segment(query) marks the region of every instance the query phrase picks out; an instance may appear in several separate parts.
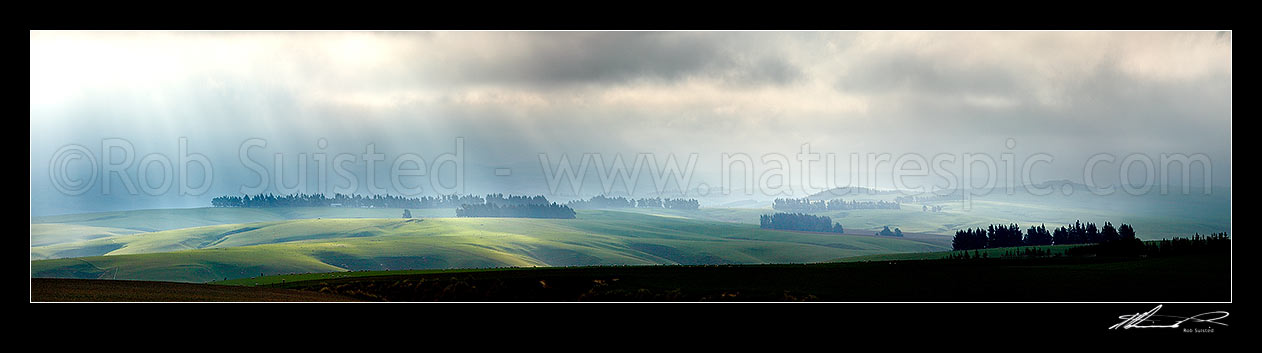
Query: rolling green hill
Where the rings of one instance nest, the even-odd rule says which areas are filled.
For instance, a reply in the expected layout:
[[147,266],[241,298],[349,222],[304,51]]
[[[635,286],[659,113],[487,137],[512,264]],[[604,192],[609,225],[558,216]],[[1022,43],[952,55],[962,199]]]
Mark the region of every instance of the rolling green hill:
[[32,248],[39,246],[47,246],[56,244],[71,243],[106,237],[139,233],[143,231],[130,229],[61,223],[42,223],[31,225],[31,244]]
[[[134,240],[119,240],[117,236],[208,226],[273,221],[328,218],[399,218],[402,214],[402,209],[382,208],[352,208],[297,207],[293,208],[201,208],[155,209],[31,217],[31,260],[102,255],[122,248],[122,244]],[[454,217],[454,209],[412,209],[413,217]],[[195,248],[195,246],[171,246],[167,250]],[[135,248],[121,253],[135,253]]]
[[944,250],[943,245],[907,239],[763,230],[754,225],[697,220],[613,211],[583,210],[576,220],[500,218],[356,219],[308,219],[209,226],[97,238],[79,242],[32,247],[32,254],[53,257],[63,253],[95,251],[103,255],[32,261],[32,277],[111,278],[199,282],[273,274],[370,270],[650,264],[730,264],[818,262],[842,257],[888,253]]
[[[775,210],[738,208],[578,210],[578,219],[568,220],[497,218],[455,219],[453,209],[420,209],[411,211],[419,220],[402,220],[400,209],[330,208],[201,208],[145,210],[31,217],[32,277],[118,278],[169,280],[197,282],[273,274],[377,270],[645,264],[731,264],[820,262],[838,259],[905,259],[909,254],[949,250],[951,234],[957,229],[986,226],[993,223],[1044,224],[1051,228],[1078,220],[1132,224],[1144,240],[1230,230],[1230,208],[1216,196],[1089,197],[1040,197],[993,195],[974,200],[968,210],[959,201],[931,202],[946,207],[942,212],[922,212],[918,204],[906,204],[902,210],[858,210],[821,212],[846,226],[847,235],[758,230],[758,216]],[[862,236],[886,225],[902,228],[907,238]]]
[[[195,208],[153,209],[31,217],[31,224],[67,224],[124,229],[147,232],[213,225],[300,219],[331,218],[399,218],[402,214],[402,209],[392,208],[351,208],[305,207],[249,208],[222,208],[207,207]],[[454,209],[412,209],[412,215],[417,218],[442,217],[455,217]]]

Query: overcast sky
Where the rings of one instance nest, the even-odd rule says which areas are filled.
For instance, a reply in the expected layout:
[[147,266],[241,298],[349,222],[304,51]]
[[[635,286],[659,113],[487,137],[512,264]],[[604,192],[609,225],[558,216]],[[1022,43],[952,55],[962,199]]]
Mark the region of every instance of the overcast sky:
[[427,158],[454,151],[455,137],[463,137],[467,167],[513,168],[513,181],[472,172],[469,193],[515,191],[494,189],[538,182],[538,154],[620,154],[654,153],[660,158],[698,153],[697,179],[716,185],[721,153],[794,154],[807,142],[815,153],[835,153],[843,163],[851,153],[1015,153],[1018,158],[1039,152],[1056,156],[1037,179],[1082,179],[1082,162],[1095,153],[1167,153],[1202,153],[1212,158],[1214,184],[1228,185],[1231,114],[1231,34],[1216,32],[44,32],[30,33],[31,161],[32,207],[51,211],[97,207],[65,205],[101,196],[98,189],[76,197],[59,196],[50,185],[49,169],[55,150],[76,143],[99,155],[103,138],[122,138],[134,145],[138,160],[149,152],[176,156],[179,137],[187,137],[189,151],[207,155],[214,163],[214,183],[204,197],[145,197],[130,207],[195,204],[258,181],[237,159],[241,142],[254,137],[268,141],[255,158],[270,163],[271,153],[362,153],[368,143],[387,155],[412,152]]

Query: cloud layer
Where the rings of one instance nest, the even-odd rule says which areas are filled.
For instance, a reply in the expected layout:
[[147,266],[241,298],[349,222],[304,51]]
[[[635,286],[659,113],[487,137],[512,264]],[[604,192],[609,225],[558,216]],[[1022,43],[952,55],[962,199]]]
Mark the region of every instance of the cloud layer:
[[33,189],[44,179],[51,152],[68,143],[98,145],[101,138],[116,137],[132,140],[138,150],[171,151],[178,137],[189,137],[196,149],[217,159],[232,160],[241,141],[254,136],[270,140],[269,151],[311,152],[317,138],[327,138],[331,148],[356,152],[369,142],[393,150],[450,150],[453,137],[465,137],[474,162],[495,165],[533,161],[539,152],[699,153],[714,159],[720,153],[795,153],[804,142],[826,153],[1003,151],[1005,139],[1017,139],[1019,151],[1053,153],[1068,167],[1056,177],[1075,175],[1074,162],[1095,153],[1206,153],[1215,159],[1216,181],[1225,185],[1229,161],[1231,110],[1231,34],[1209,32],[347,32],[31,32],[31,160]]

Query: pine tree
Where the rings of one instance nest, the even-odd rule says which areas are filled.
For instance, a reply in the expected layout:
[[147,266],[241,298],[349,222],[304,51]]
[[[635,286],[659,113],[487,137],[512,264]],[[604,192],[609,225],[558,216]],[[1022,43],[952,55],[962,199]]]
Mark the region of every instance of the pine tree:
[[1128,241],[1136,239],[1135,231],[1132,227],[1126,224],[1122,224],[1119,229],[1119,238],[1123,240],[1127,240]]
[[1119,233],[1117,231],[1111,224],[1110,222],[1106,222],[1102,229],[1100,237],[1103,242],[1111,242],[1120,239]]

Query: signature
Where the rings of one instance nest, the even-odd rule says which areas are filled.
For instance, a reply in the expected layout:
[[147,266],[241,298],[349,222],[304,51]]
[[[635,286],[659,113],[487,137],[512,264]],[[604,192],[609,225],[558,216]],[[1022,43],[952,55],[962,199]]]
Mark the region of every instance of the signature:
[[1163,306],[1159,305],[1147,312],[1123,315],[1119,316],[1123,321],[1112,326],[1108,329],[1157,328],[1179,328],[1181,324],[1188,323],[1213,324],[1227,326],[1226,324],[1216,321],[1227,317],[1229,313],[1225,311],[1215,311],[1203,313],[1187,317],[1168,315],[1158,315],[1157,313]]

